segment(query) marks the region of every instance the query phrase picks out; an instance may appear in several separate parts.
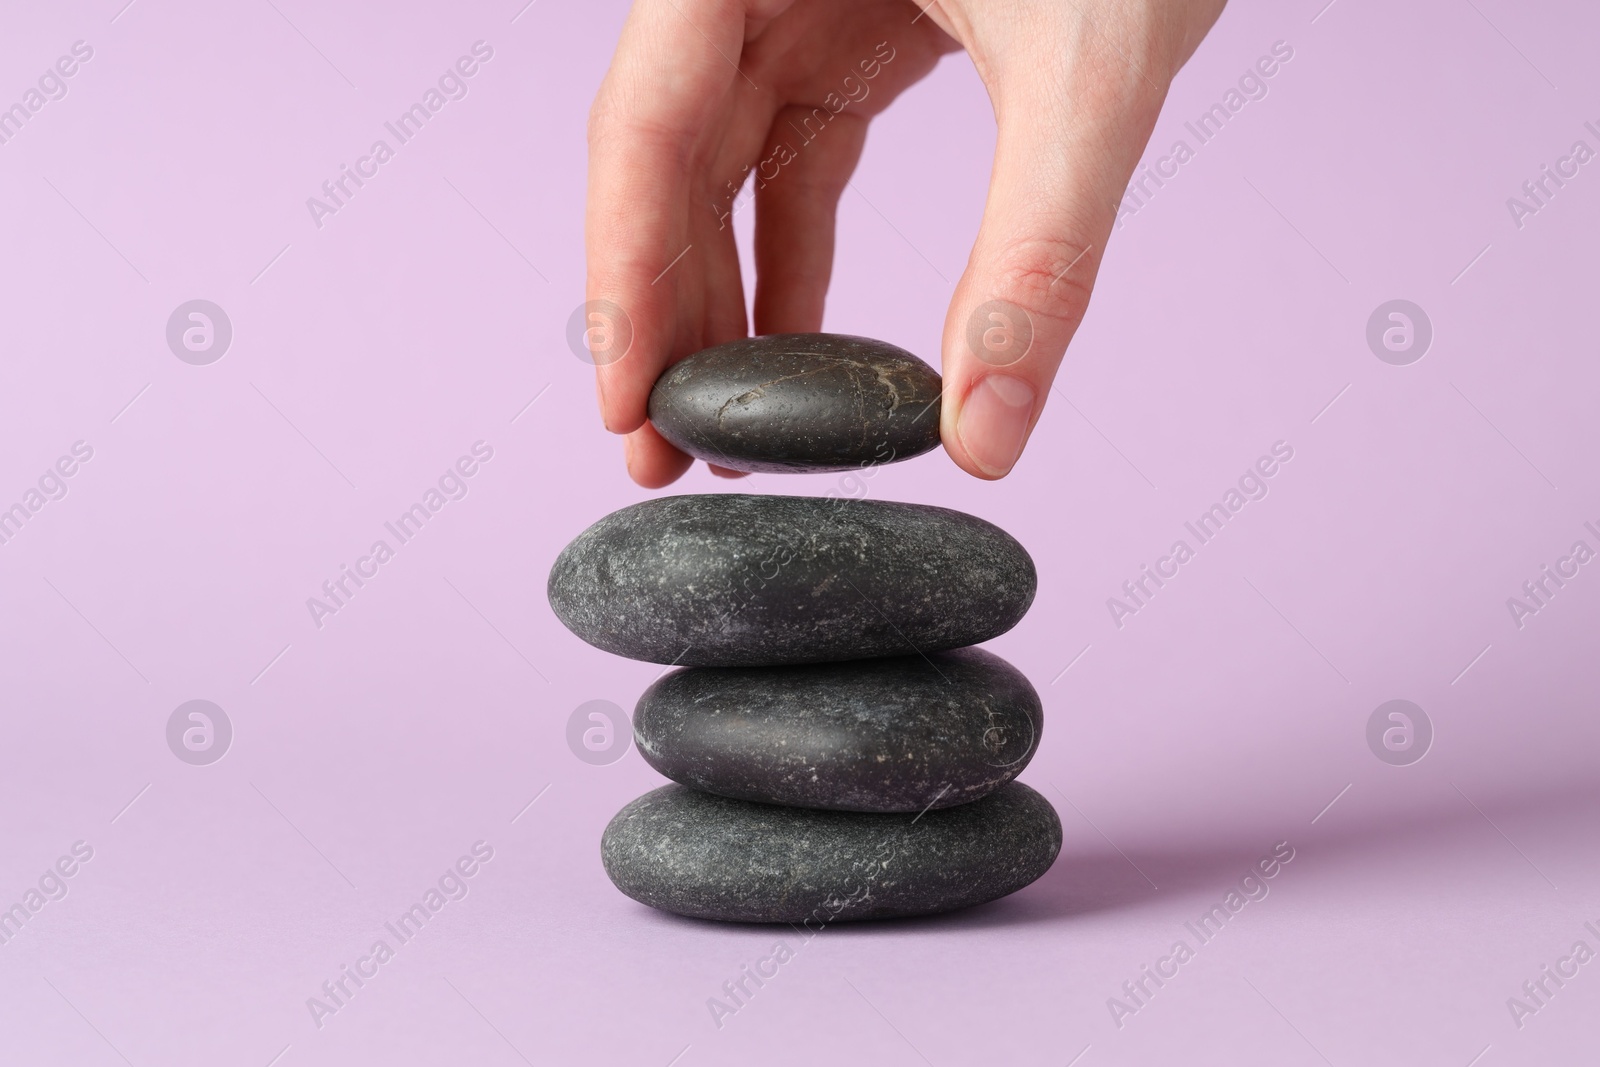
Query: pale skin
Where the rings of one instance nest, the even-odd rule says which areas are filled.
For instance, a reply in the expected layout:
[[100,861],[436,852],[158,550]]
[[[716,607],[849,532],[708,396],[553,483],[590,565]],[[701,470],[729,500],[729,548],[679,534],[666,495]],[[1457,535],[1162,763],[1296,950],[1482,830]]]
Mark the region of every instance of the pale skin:
[[[626,469],[640,486],[659,488],[679,478],[694,461],[658,435],[647,419],[648,392],[664,367],[704,347],[754,334],[820,331],[832,264],[837,203],[864,149],[870,120],[932,69],[943,54],[964,48],[987,89],[998,124],[992,175],[979,233],[946,315],[942,339],[942,444],[957,466],[982,479],[1003,478],[1018,461],[1086,309],[1122,194],[1150,135],[1172,79],[1218,18],[1226,0],[942,0],[924,9],[910,0],[636,0],[590,114],[586,227],[588,300],[607,301],[626,312],[633,334],[625,355],[597,367],[600,408],[606,428],[625,437]],[[777,151],[817,107],[831,114],[826,131],[793,154],[755,193],[754,322],[747,321],[741,266],[729,221],[730,189]],[[1025,355],[1011,363],[982,358],[969,343],[968,321],[991,300],[1022,311],[1033,334]],[[886,41],[894,59],[876,65],[869,93],[840,109],[844,77],[860,80]]]

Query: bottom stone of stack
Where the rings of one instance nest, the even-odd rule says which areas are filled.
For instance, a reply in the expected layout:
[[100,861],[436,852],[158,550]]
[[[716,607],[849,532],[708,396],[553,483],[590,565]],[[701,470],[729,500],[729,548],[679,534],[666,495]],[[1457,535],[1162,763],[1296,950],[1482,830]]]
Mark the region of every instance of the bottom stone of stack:
[[832,922],[935,914],[988,902],[1015,892],[1045,874],[1059,853],[1063,832],[1049,801],[1015,780],[973,803],[911,815],[789,808],[723,797],[672,784],[641,796],[616,814],[601,839],[602,860],[608,875],[621,892],[649,906],[685,916],[726,921],[806,923],[812,928]]

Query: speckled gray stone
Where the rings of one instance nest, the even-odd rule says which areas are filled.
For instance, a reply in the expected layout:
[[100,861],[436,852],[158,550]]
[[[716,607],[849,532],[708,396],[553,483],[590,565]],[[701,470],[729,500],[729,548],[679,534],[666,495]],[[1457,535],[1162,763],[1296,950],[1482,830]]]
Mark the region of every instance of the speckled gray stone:
[[1016,540],[993,524],[960,512],[928,505],[809,497],[709,494],[651,499],[617,511],[580,534],[558,557],[548,579],[548,598],[557,616],[579,637],[601,649],[634,659],[687,666],[745,666],[832,661],[934,652],[980,643],[1008,631],[1024,615],[1035,594],[1036,574],[1031,558]]
[[673,365],[656,381],[649,402],[649,418],[659,433],[682,451],[720,466],[749,472],[836,471],[906,459],[933,449],[939,442],[941,378],[930,366],[897,346],[848,334],[776,334],[739,340],[702,350]]
[[977,648],[940,653],[833,664],[738,668],[687,668],[662,677],[642,695],[632,719],[638,749],[651,766],[676,782],[729,797],[792,806],[871,812],[917,812],[970,803],[1020,774],[1037,749],[1044,721],[1039,696],[1025,677],[1001,658]]
[[1054,810],[1041,794],[1016,781],[975,802],[920,815],[825,811],[767,805],[717,796],[674,784],[650,792],[621,809],[605,830],[600,847],[607,874],[622,892],[646,905],[686,916],[730,921],[805,923],[810,930],[830,922],[934,914],[991,901],[1027,886],[1048,870],[1061,848],[1061,826]]

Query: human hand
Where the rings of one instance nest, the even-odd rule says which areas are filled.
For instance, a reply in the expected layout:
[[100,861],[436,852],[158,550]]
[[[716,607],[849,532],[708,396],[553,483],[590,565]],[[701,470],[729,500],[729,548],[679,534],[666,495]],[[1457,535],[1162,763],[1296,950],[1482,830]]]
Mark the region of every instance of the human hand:
[[732,221],[748,171],[755,170],[755,334],[819,331],[832,260],[837,203],[863,149],[868,121],[951,51],[965,47],[989,93],[999,129],[983,223],[943,326],[942,441],[957,465],[980,478],[1002,478],[1016,463],[1087,303],[1124,189],[1151,133],[1171,79],[1216,20],[1226,0],[941,0],[922,11],[909,0],[637,0],[592,110],[586,233],[589,299],[623,310],[632,326],[627,349],[596,358],[601,413],[608,429],[624,435],[628,470],[637,483],[654,489],[677,479],[693,461],[662,438],[646,420],[649,392],[664,367],[702,348],[747,336],[745,301]]

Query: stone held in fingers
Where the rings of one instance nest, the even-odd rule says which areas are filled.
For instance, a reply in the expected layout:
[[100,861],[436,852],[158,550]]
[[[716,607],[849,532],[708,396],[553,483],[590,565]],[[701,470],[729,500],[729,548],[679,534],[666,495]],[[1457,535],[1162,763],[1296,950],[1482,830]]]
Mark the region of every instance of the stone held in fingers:
[[1044,721],[1038,693],[1019,671],[1001,658],[978,648],[927,655],[781,667],[689,668],[673,672],[652,685],[640,699],[632,721],[639,750],[651,767],[679,783],[728,797],[798,807],[870,812],[918,812],[968,803],[993,792],[1020,773],[1037,749]]
[[926,654],[986,642],[1019,622],[1034,598],[1037,574],[1030,556],[1012,536],[985,520],[950,509],[908,503],[742,494],[706,494],[652,499],[621,509],[593,524],[562,551],[550,572],[547,598],[566,627],[594,646],[628,658],[684,666],[759,666]]
[[704,349],[669,367],[657,381],[649,399],[649,417],[658,432],[680,450],[720,467],[753,472],[814,472],[847,470],[901,460],[927,452],[939,444],[941,378],[931,367],[905,350],[884,342],[843,334],[801,333],[746,338]]
[[1020,782],[1010,782],[981,800],[920,815],[844,812],[782,807],[721,797],[674,784],[647,793],[620,810],[602,835],[601,854],[608,876],[623,893],[649,906],[685,916],[726,921],[806,923],[809,929],[832,922],[935,914],[992,901],[1023,888],[1044,874],[1058,856],[1062,839],[1059,818],[1044,797]]

